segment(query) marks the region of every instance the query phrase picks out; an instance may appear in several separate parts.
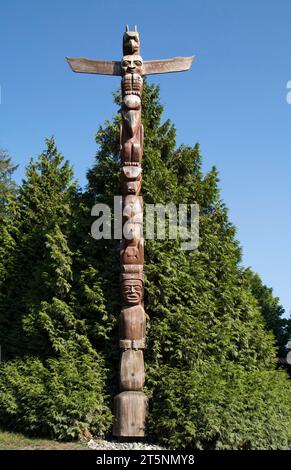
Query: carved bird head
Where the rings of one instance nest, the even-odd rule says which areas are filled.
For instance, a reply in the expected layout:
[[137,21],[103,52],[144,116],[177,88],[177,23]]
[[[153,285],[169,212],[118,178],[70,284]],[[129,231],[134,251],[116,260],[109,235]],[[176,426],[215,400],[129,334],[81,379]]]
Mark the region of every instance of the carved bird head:
[[123,40],[123,53],[124,55],[135,54],[139,54],[140,52],[140,43],[139,34],[137,30],[137,26],[135,26],[135,30],[133,31],[129,31],[129,29],[128,24],[124,33]]

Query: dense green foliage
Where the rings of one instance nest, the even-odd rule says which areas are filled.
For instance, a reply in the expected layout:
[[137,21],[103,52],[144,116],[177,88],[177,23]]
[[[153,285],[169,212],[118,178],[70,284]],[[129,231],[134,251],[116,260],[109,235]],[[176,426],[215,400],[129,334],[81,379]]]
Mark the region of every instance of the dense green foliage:
[[276,341],[276,345],[278,349],[278,353],[280,357],[286,357],[286,344],[291,338],[291,320],[283,317],[285,311],[282,305],[281,305],[278,297],[274,297],[272,288],[270,288],[264,285],[260,277],[257,273],[253,273],[250,269],[246,269],[245,274],[250,283],[251,291],[257,302],[265,322],[266,328],[274,334]]
[[[146,135],[143,166],[143,196],[146,203],[198,203],[200,207],[200,243],[198,251],[182,251],[179,240],[146,240],[146,277],[145,308],[148,315],[148,348],[146,352],[147,381],[146,390],[150,398],[149,433],[155,440],[173,448],[232,449],[270,449],[290,447],[290,384],[284,372],[276,370],[275,329],[267,322],[259,300],[244,269],[240,267],[241,251],[235,236],[235,229],[228,219],[227,210],[219,195],[217,172],[214,168],[204,176],[199,146],[176,148],[174,128],[169,121],[161,122],[162,110],[157,87],[145,85],[143,119]],[[31,162],[16,202],[11,207],[14,223],[6,229],[7,249],[2,259],[2,275],[0,279],[0,337],[5,360],[0,369],[0,420],[8,427],[65,438],[75,437],[82,428],[98,434],[109,432],[112,418],[110,407],[116,390],[116,372],[118,367],[117,322],[120,307],[118,240],[94,241],[90,235],[91,209],[96,202],[105,202],[113,206],[113,196],[119,193],[119,115],[98,130],[96,141],[99,146],[95,164],[89,172],[87,190],[81,193],[72,182],[72,171],[57,151],[53,140],[47,141],[47,149],[36,162]]]
[[11,159],[8,154],[4,149],[0,148],[0,220],[2,221],[3,217],[6,212],[6,208],[9,202],[14,195],[16,190],[16,186],[12,178],[12,176],[17,167],[11,163]]
[[3,261],[5,272],[1,284],[0,325],[0,340],[2,347],[2,356],[5,360],[0,370],[0,418],[5,425],[31,433],[45,434],[61,438],[75,437],[83,430],[90,430],[102,435],[111,425],[111,413],[107,405],[106,370],[102,354],[93,347],[88,337],[85,320],[79,316],[74,304],[72,292],[74,281],[74,254],[71,249],[76,228],[74,210],[78,196],[76,184],[71,182],[73,174],[69,165],[58,152],[53,139],[47,141],[47,150],[35,161],[31,161],[17,199],[17,216],[8,234],[13,240],[9,254]]

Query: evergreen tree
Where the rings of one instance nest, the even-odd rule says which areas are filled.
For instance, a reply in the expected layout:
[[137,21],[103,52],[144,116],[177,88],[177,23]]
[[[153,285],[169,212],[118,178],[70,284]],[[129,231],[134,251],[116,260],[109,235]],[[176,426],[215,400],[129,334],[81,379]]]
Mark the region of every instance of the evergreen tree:
[[6,150],[0,148],[0,221],[3,222],[3,218],[6,213],[6,208],[9,202],[11,197],[15,194],[16,189],[16,185],[12,178],[13,173],[17,168],[17,166],[13,165],[9,156]]
[[0,418],[3,424],[32,433],[45,434],[60,438],[77,437],[82,430],[90,430],[102,435],[110,425],[111,415],[106,403],[105,379],[106,375],[103,358],[92,346],[88,337],[84,321],[75,314],[74,300],[71,296],[73,281],[73,253],[70,247],[71,240],[74,236],[75,222],[73,211],[78,197],[76,183],[72,183],[73,171],[56,148],[54,139],[49,139],[45,150],[36,161],[31,161],[26,172],[26,179],[23,183],[17,200],[19,217],[12,263],[4,281],[1,286],[2,296],[0,318],[2,351],[5,361],[0,370]]
[[[175,148],[175,130],[169,121],[161,123],[162,107],[159,102],[159,88],[145,84],[143,99],[143,121],[145,129],[145,143],[143,163],[143,195],[145,203],[198,203],[200,207],[200,245],[197,251],[181,251],[180,240],[145,240],[146,277],[145,310],[149,316],[148,329],[148,348],[146,354],[147,378],[147,391],[151,399],[149,429],[152,435],[163,444],[178,448],[244,449],[269,448],[287,448],[290,444],[290,431],[288,383],[285,374],[275,371],[275,354],[273,336],[266,331],[264,322],[243,271],[240,267],[241,251],[235,236],[235,228],[229,221],[226,207],[220,199],[217,172],[215,168],[203,176],[199,146]],[[99,148],[95,165],[89,173],[88,200],[110,202],[119,189],[119,117],[115,116],[113,122],[98,130],[97,137]],[[111,249],[116,242],[91,242],[92,274],[102,292],[102,305],[105,309],[104,318],[117,318],[119,308],[117,295],[118,271],[117,249]],[[113,370],[117,370],[117,347],[110,357]],[[112,342],[116,334],[116,321],[111,321]],[[121,104],[117,94],[116,103]]]
[[9,270],[13,251],[14,251],[15,245],[14,235],[17,228],[18,213],[16,201],[17,188],[16,184],[12,178],[13,173],[17,167],[11,163],[11,159],[8,154],[4,149],[0,148],[0,305],[2,304],[3,298],[3,291],[1,288],[1,284],[5,279]]
[[265,322],[266,328],[274,334],[279,357],[286,357],[286,345],[291,336],[291,319],[283,318],[281,317],[286,313],[278,298],[273,295],[273,289],[264,285],[260,277],[257,273],[253,273],[250,269],[246,269],[245,274],[250,283],[250,287],[253,295],[256,299],[258,303],[258,306],[261,312]]
[[[276,354],[273,335],[269,332],[244,270],[240,267],[241,251],[218,188],[218,174],[215,167],[204,176],[199,146],[176,148],[175,129],[169,121],[161,122],[163,108],[159,102],[159,89],[145,83],[143,99],[143,121],[145,128],[145,143],[143,167],[143,195],[145,203],[197,203],[200,207],[200,243],[197,251],[183,251],[180,246],[181,240],[146,240],[146,270],[145,309],[148,315],[148,348],[146,352],[147,390],[150,400],[149,432],[155,440],[173,448],[234,449],[290,449],[290,385],[284,372],[275,370]],[[92,206],[99,201],[113,206],[113,196],[119,193],[119,133],[120,115],[98,130],[96,141],[99,147],[95,164],[88,173],[88,189],[81,195],[72,181],[72,170],[57,150],[53,139],[47,140],[47,149],[36,162],[31,162],[16,203],[14,224],[7,232],[13,241],[9,259],[0,282],[0,339],[6,361],[0,367],[0,422],[4,425],[38,434],[42,433],[61,438],[75,437],[84,429],[100,434],[110,431],[112,414],[109,408],[117,391],[117,376],[119,355],[117,333],[120,308],[119,289],[119,260],[117,240],[93,240],[90,234]],[[120,105],[120,97],[118,93],[114,99]]]
[[58,153],[53,139],[47,141],[47,149],[36,162],[31,161],[26,171],[26,179],[23,183],[17,200],[19,213],[17,234],[15,238],[16,247],[13,262],[4,287],[7,292],[6,305],[2,305],[4,311],[1,319],[8,315],[10,324],[7,328],[1,328],[1,341],[4,358],[12,357],[35,352],[46,355],[50,353],[50,344],[46,334],[39,324],[40,318],[39,314],[41,303],[50,301],[55,294],[60,295],[56,288],[58,283],[65,282],[70,275],[68,265],[70,261],[70,254],[66,246],[66,239],[70,217],[70,201],[71,195],[75,189],[75,185],[70,183],[72,176],[72,171],[67,161],[62,165],[63,157]]

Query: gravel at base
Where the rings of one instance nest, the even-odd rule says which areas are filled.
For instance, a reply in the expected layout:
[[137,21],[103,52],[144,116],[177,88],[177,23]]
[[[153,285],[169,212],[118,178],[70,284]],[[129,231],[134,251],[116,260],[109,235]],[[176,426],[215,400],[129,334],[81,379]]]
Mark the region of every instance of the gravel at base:
[[88,447],[92,450],[166,450],[163,448],[152,444],[140,442],[120,442],[112,440],[113,441],[103,440],[95,440],[91,439],[88,443]]

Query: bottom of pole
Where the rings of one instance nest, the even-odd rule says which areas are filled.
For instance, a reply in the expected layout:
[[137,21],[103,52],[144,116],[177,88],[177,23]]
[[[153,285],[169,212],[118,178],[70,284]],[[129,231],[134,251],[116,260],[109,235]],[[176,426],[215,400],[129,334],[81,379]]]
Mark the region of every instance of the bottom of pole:
[[148,398],[142,391],[125,391],[114,397],[114,408],[115,420],[113,428],[113,435],[119,437],[144,437],[145,435],[146,421],[148,409]]

